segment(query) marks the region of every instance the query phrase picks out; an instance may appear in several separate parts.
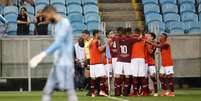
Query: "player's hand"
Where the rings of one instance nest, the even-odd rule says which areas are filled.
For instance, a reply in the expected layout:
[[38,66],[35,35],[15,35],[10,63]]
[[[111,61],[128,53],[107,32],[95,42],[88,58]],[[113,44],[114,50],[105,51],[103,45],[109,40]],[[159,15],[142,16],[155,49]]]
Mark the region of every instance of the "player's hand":
[[34,69],[35,68],[36,68],[39,63],[45,58],[46,54],[46,52],[41,52],[41,53],[35,56],[30,60],[29,65],[30,67]]

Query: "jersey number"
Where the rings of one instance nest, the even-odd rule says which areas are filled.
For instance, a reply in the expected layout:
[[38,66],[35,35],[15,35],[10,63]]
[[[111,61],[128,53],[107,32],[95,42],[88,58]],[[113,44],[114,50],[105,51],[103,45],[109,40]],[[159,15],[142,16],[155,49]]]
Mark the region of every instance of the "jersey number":
[[127,52],[127,46],[126,45],[122,45],[120,46],[121,50],[122,55],[123,54],[127,54],[128,50]]
[[113,48],[117,48],[117,45],[115,40],[113,43]]

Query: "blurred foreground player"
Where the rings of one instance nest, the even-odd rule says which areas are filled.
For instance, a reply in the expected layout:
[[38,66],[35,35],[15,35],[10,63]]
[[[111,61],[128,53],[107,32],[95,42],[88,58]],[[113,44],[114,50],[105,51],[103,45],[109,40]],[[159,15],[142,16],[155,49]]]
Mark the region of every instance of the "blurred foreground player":
[[30,62],[30,67],[34,68],[48,55],[54,54],[55,58],[54,63],[54,67],[51,71],[44,89],[43,98],[42,96],[42,101],[51,101],[51,99],[53,92],[55,88],[59,89],[63,91],[65,90],[67,91],[66,94],[68,97],[68,101],[78,101],[74,88],[74,74],[73,55],[73,41],[72,28],[68,19],[62,17],[55,12],[57,12],[55,8],[53,6],[49,5],[42,10],[42,11],[44,15],[51,23],[55,25],[54,33],[55,37],[55,40],[49,48],[33,58],[32,59]]

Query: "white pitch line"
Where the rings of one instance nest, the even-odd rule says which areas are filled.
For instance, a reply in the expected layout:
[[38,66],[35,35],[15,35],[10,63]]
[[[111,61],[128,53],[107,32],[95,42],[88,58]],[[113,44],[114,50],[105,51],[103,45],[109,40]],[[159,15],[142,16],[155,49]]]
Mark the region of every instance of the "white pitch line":
[[131,100],[123,99],[119,98],[110,96],[104,96],[107,97],[109,99],[110,99],[118,101],[129,101]]

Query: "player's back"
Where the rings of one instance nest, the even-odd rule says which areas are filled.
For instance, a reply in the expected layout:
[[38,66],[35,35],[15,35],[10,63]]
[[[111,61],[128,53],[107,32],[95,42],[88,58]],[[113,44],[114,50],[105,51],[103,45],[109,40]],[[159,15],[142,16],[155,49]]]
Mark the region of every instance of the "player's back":
[[144,40],[140,40],[140,41],[135,42],[132,47],[132,58],[145,58],[145,44]]
[[62,43],[58,43],[58,44],[62,44],[60,48],[56,51],[54,55],[55,57],[55,61],[57,65],[65,66],[68,65],[72,65],[73,57],[73,41],[72,28],[68,19],[66,18],[61,18],[63,19],[59,21],[55,26],[55,40],[59,39],[58,40]]
[[132,38],[126,35],[125,35],[121,36],[121,38],[119,40],[119,50],[118,61],[123,62],[130,62],[131,60],[131,52],[132,44],[134,41]]
[[102,55],[101,51],[98,50],[99,44],[98,40],[97,39],[93,39],[91,43],[89,48],[90,50],[90,64],[92,65],[96,64],[100,64],[104,61],[101,61]]

